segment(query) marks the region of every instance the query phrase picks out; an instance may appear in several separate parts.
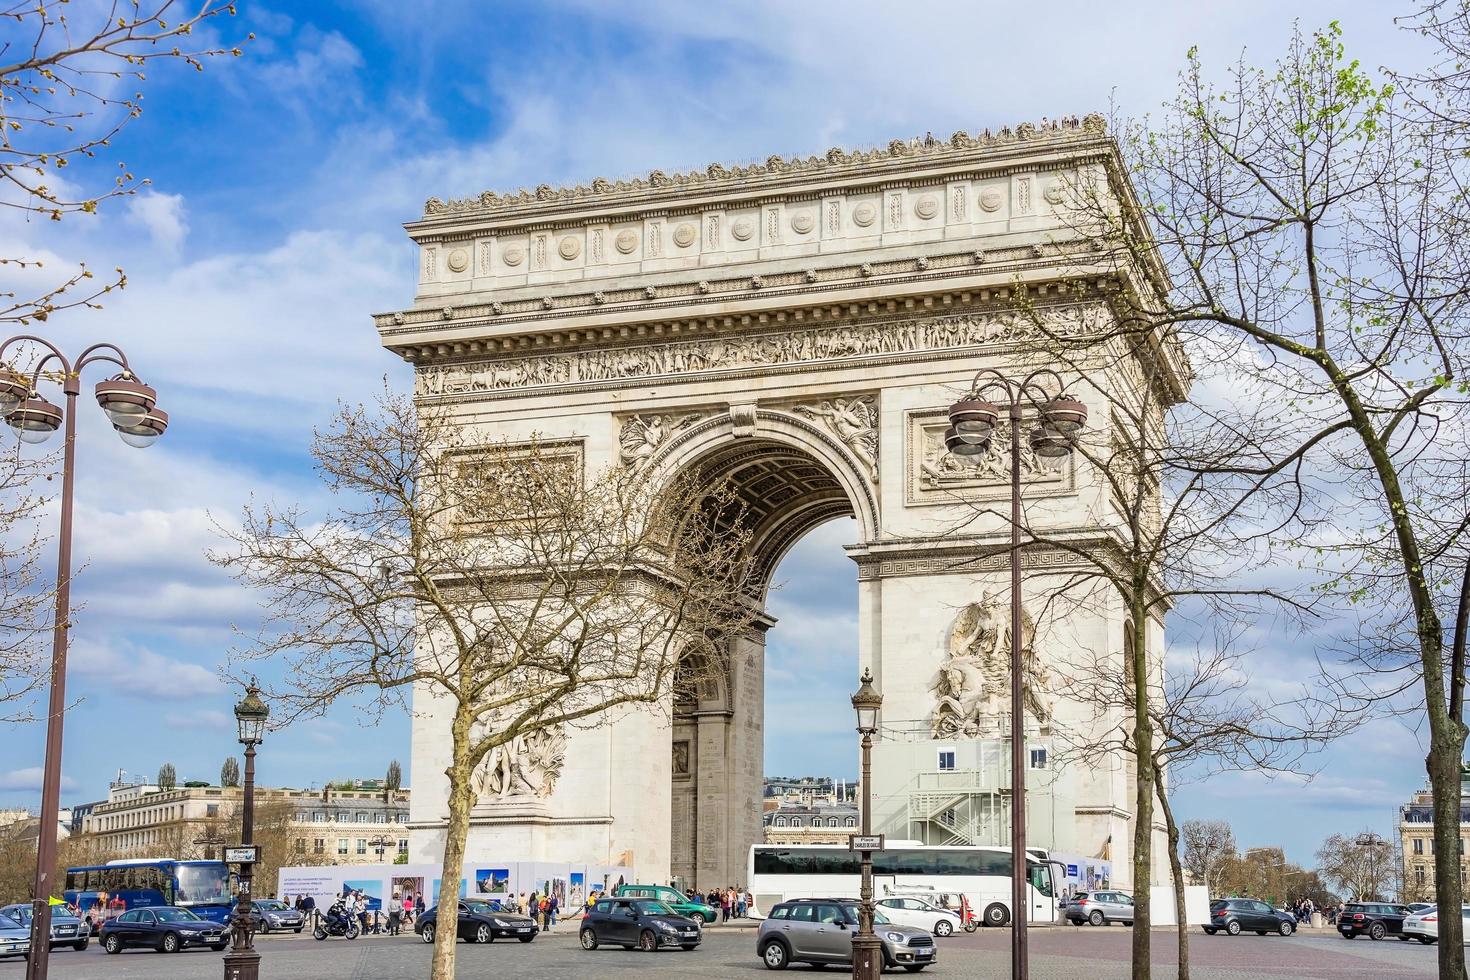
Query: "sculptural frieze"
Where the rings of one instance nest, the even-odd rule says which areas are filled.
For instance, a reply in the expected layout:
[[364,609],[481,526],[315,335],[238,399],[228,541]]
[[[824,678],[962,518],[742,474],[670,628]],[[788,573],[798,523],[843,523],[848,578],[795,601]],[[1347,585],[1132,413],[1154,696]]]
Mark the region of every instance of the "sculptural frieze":
[[[920,484],[927,489],[944,489],[948,487],[981,483],[1008,483],[1011,476],[1011,441],[1009,421],[1001,421],[996,427],[987,452],[964,461],[946,449],[943,440],[943,425],[926,426],[923,430],[923,444],[920,465]],[[1022,479],[1030,481],[1061,481],[1064,475],[1063,470],[1050,471],[1041,465],[1027,439],[1021,440],[1019,460]]]
[[[996,726],[1010,707],[1010,661],[1011,635],[1009,606],[985,591],[980,600],[961,607],[948,632],[946,655],[928,686],[935,703],[929,718],[932,738],[977,737]],[[1045,730],[1051,722],[1050,674],[1035,650],[1035,622],[1023,608],[1020,640],[1023,666],[1023,698],[1025,709]]]
[[699,414],[645,414],[632,416],[624,420],[619,433],[620,457],[624,465],[633,470],[640,469],[668,438],[697,421]]
[[[564,764],[567,737],[560,725],[549,728],[529,731],[491,749],[476,768],[470,780],[478,803],[489,803],[524,799],[537,800],[549,798],[553,793]],[[480,730],[484,731],[491,722],[482,722]]]
[[421,397],[507,390],[543,385],[613,382],[661,376],[681,376],[699,372],[1022,342],[1047,335],[1064,338],[1084,335],[1097,329],[1105,313],[1096,303],[1049,309],[1044,330],[1029,317],[1011,312],[975,313],[857,325],[848,324],[779,333],[726,337],[538,355],[514,355],[446,366],[425,365],[416,372],[416,393]]
[[875,399],[870,394],[848,398],[835,398],[814,403],[794,406],[794,411],[802,416],[822,422],[863,464],[870,479],[876,483],[878,479],[878,412]]

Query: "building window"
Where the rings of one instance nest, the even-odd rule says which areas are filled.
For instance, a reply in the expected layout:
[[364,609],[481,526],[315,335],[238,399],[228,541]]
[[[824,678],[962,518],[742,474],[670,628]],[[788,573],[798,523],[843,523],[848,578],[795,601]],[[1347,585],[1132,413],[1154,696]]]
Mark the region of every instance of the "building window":
[[856,827],[856,820],[852,817],[848,817],[845,822],[847,827]]
[[302,838],[297,838],[295,841],[295,851],[299,854],[304,854],[306,849],[306,841]]
[[337,852],[339,856],[344,856],[349,853],[348,848],[349,840],[344,838],[339,838],[337,841]]
[[1421,888],[1425,885],[1425,869],[1421,866],[1415,869],[1416,884]]
[[1423,855],[1423,838],[1414,838],[1412,841],[1412,853],[1416,855]]
[[956,766],[955,750],[949,749],[938,751],[938,769],[942,771],[954,771]]
[[324,854],[324,846],[325,842],[324,839],[314,839],[313,848],[313,853],[319,855]]
[[409,844],[408,839],[399,839],[398,844],[398,854],[408,854]]
[[360,856],[367,854],[367,840],[364,838],[360,838],[356,840],[356,854]]
[[1043,747],[1035,747],[1030,749],[1030,768],[1035,769],[1047,769],[1047,750]]
[[219,812],[219,804],[206,804],[206,817],[217,817]]

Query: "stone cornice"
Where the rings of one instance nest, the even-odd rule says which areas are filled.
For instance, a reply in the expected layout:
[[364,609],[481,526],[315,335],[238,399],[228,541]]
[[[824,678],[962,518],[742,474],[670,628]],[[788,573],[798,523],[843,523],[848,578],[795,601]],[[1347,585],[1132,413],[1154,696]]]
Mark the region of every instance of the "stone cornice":
[[426,203],[422,220],[406,226],[415,237],[467,218],[537,220],[562,211],[587,206],[633,206],[648,210],[662,203],[670,207],[692,193],[730,194],[744,192],[776,193],[815,178],[824,181],[858,178],[868,181],[896,180],[916,168],[931,165],[993,164],[1018,154],[1031,155],[1053,149],[1075,153],[1080,143],[1106,145],[1105,121],[1098,114],[1037,124],[1025,123],[993,133],[987,129],[974,137],[962,131],[941,142],[931,135],[913,140],[892,140],[886,147],[849,151],[834,147],[821,157],[769,157],[764,163],[729,167],[716,163],[703,170],[669,175],[654,169],[647,178],[613,181],[598,177],[589,184],[557,188],[547,185],[506,195],[488,191],[476,197],[446,201],[431,197]]

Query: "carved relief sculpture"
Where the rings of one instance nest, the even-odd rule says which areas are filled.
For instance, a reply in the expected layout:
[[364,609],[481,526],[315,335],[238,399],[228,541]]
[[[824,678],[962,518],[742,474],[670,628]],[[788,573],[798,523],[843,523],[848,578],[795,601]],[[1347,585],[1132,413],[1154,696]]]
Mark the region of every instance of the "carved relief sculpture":
[[[996,427],[987,452],[983,456],[971,457],[972,462],[960,462],[955,455],[947,451],[943,443],[942,428],[926,430],[921,467],[921,481],[926,488],[939,489],[951,484],[980,482],[1007,483],[1010,479],[1010,421],[1001,421]],[[1041,466],[1027,440],[1023,437],[1020,448],[1020,471],[1023,479],[1062,479],[1062,472],[1050,473]]]
[[[946,655],[929,686],[935,702],[930,718],[932,738],[975,737],[997,726],[1010,705],[1010,639],[1009,606],[985,591],[979,601],[966,604],[955,617],[949,632]],[[1035,623],[1023,608],[1021,634],[1023,672],[1023,699],[1026,711],[1038,721],[1044,731],[1048,729],[1053,712],[1049,693],[1050,675],[1034,649]]]
[[679,416],[670,414],[633,415],[624,421],[619,434],[620,456],[624,465],[635,471],[643,466],[647,461],[670,436],[692,424],[700,417],[696,413]]
[[793,410],[803,416],[823,422],[862,463],[867,471],[870,479],[876,483],[878,479],[878,413],[874,397],[869,394],[846,399],[840,398],[823,401],[814,405],[797,405]]
[[483,803],[515,799],[546,799],[552,795],[564,763],[567,737],[565,732],[560,726],[526,733],[490,750],[472,775],[472,786],[478,801]]

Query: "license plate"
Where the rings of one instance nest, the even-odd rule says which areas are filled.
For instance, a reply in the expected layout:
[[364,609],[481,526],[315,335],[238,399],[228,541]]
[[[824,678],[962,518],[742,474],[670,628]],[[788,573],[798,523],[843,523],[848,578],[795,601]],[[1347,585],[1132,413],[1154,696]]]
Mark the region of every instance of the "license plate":
[[933,949],[927,948],[917,949],[915,955],[920,958],[926,958],[933,955]]
[[516,931],[520,933],[527,933],[531,931],[529,927],[519,927]]

